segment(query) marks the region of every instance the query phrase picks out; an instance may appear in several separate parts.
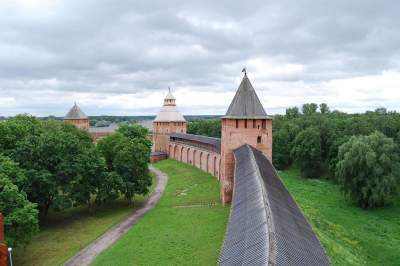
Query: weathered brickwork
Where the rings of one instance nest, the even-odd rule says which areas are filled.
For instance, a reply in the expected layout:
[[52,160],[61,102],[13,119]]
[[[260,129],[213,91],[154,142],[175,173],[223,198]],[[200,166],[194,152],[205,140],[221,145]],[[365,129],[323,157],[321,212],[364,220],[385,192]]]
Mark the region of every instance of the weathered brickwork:
[[186,122],[173,122],[169,121],[171,122],[153,122],[153,150],[157,152],[168,152],[169,138],[171,133],[186,133]]
[[8,262],[8,250],[7,246],[5,242],[4,227],[4,217],[1,212],[0,215],[0,266],[4,266],[8,265],[7,260]]
[[272,119],[235,119],[223,118],[222,121],[221,144],[222,169],[221,192],[222,202],[230,202],[233,188],[233,182],[235,162],[233,151],[244,144],[248,144],[258,149],[272,162]]
[[83,118],[85,119],[65,119],[64,122],[70,124],[72,124],[79,128],[86,130],[90,129],[89,128],[89,119],[87,118]]

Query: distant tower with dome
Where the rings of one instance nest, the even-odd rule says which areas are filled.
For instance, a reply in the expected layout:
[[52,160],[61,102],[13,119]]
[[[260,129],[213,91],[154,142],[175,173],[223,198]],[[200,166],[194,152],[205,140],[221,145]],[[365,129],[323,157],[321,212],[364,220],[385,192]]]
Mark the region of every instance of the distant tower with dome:
[[64,118],[64,122],[67,123],[72,124],[79,128],[86,130],[90,129],[89,128],[89,118],[80,108],[75,102],[73,106]]
[[176,100],[169,89],[167,95],[164,100],[164,103],[156,117],[153,123],[153,144],[154,142],[153,150],[156,152],[167,152],[169,142],[170,134],[175,133],[186,133],[187,127],[187,122],[178,109],[176,105]]

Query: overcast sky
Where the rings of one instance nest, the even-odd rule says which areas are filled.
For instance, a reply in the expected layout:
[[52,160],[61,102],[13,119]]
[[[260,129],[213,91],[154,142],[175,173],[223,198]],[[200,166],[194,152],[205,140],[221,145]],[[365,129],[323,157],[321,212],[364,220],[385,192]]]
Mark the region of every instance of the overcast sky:
[[224,114],[242,78],[241,68],[247,67],[248,74],[267,112],[271,114],[284,112],[285,108],[309,102],[326,102],[331,108],[349,112],[361,112],[383,106],[391,110],[400,110],[400,1],[337,0],[321,1],[284,1],[234,1],[230,0],[192,1],[62,0],[0,0],[0,116],[23,113],[64,116],[75,100],[88,115],[153,115],[158,111],[170,85],[182,114]]

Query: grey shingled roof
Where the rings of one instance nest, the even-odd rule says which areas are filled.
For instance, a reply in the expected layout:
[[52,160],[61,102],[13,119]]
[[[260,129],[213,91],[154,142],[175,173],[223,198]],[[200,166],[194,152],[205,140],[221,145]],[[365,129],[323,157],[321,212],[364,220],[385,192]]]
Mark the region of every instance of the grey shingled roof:
[[237,91],[226,113],[226,115],[222,118],[231,118],[235,119],[239,118],[260,119],[268,118],[268,117],[254,89],[251,83],[246,74],[245,74]]
[[65,119],[88,119],[88,116],[80,109],[76,103],[74,103],[74,105],[67,114],[64,118]]
[[294,200],[283,184],[269,160],[259,151],[248,145],[244,145],[234,150],[235,160],[234,190],[228,227],[219,260],[219,265],[311,265],[320,266],[331,265],[317,237]]
[[115,123],[113,123],[108,126],[104,127],[90,127],[89,130],[90,133],[112,133],[116,131],[118,129],[119,125]]
[[198,135],[191,134],[177,133],[172,133],[171,135],[170,133],[170,138],[176,138],[184,140],[188,140],[194,142],[202,143],[207,144],[214,147],[219,153],[221,149],[221,140],[220,138],[216,138]]

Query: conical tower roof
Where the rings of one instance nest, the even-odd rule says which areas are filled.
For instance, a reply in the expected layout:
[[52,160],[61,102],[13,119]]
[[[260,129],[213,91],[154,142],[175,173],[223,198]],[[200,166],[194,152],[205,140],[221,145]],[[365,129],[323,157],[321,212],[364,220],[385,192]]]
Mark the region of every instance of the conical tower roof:
[[245,118],[250,119],[264,119],[268,117],[246,73],[245,74],[235,95],[224,117],[223,118],[241,119]]
[[169,91],[167,95],[164,100],[164,104],[161,109],[159,113],[157,115],[154,121],[155,122],[186,122],[185,118],[182,115],[178,109],[175,103],[175,99],[171,92],[170,88]]
[[79,107],[75,102],[74,105],[67,114],[64,118],[65,120],[72,119],[88,119],[88,117]]

